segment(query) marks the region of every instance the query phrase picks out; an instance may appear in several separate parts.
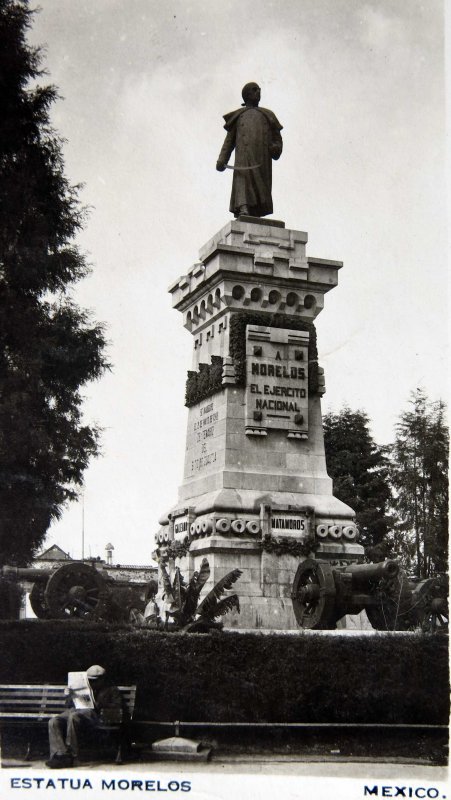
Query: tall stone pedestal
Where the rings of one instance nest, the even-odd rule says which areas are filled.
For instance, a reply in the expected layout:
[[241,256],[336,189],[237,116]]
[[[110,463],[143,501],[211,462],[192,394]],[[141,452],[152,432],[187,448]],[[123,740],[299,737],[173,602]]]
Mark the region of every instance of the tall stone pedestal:
[[188,374],[186,400],[189,408],[184,475],[177,502],[160,520],[161,528],[156,537],[159,548],[167,548],[172,566],[177,565],[188,578],[206,556],[212,573],[207,588],[237,566],[243,573],[234,587],[240,598],[241,614],[230,613],[224,618],[225,626],[244,628],[297,629],[290,594],[298,562],[308,556],[340,563],[361,560],[363,554],[351,509],[332,495],[332,482],[326,471],[320,397],[325,392],[323,370],[318,366],[314,320],[323,307],[325,294],[337,284],[341,263],[306,256],[307,233],[286,229],[283,222],[247,217],[229,222],[201,249],[199,261],[170,287],[174,307],[182,313],[184,325],[194,338],[193,367]]

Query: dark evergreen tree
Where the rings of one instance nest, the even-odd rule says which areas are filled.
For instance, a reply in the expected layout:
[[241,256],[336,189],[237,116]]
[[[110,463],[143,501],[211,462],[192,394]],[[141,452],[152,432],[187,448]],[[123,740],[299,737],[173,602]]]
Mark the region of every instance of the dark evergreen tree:
[[406,546],[410,551],[411,565],[419,578],[428,577],[437,572],[446,572],[448,560],[448,465],[449,435],[445,420],[445,406],[442,401],[430,402],[423,390],[417,389],[410,399],[411,409],[402,414],[396,427],[396,438],[391,451],[392,456],[391,479],[395,492],[395,507],[399,520],[397,525],[398,539],[403,538]]
[[41,52],[27,44],[26,37],[33,15],[26,0],[0,0],[0,563],[26,564],[42,542],[51,521],[60,516],[65,502],[75,497],[90,457],[98,452],[98,430],[83,423],[81,386],[100,376],[106,367],[102,326],[91,322],[88,313],[77,306],[70,297],[70,288],[89,271],[86,260],[73,241],[85,218],[78,200],[78,187],[70,185],[64,174],[62,143],[50,125],[49,111],[58,94],[54,87],[37,85],[41,75]]
[[[356,513],[356,521],[360,529],[361,543],[368,549],[378,546],[377,559],[387,554],[386,537],[392,521],[388,513],[391,494],[388,478],[388,464],[384,450],[375,443],[370,431],[368,417],[362,410],[352,411],[349,407],[345,407],[339,412],[326,414],[323,421],[326,457],[328,473],[333,480],[333,491],[335,496],[350,506]],[[368,555],[375,560],[374,554],[369,550]]]

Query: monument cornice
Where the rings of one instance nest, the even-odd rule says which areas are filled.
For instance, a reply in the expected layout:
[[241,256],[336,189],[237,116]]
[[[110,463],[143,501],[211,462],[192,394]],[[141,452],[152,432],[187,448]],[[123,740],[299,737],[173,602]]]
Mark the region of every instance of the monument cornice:
[[[304,248],[308,239],[306,232],[273,226],[266,221],[255,219],[244,220],[240,218],[228,223],[199,250],[199,260],[167,289],[172,295],[173,307],[186,315],[185,324],[191,332],[200,331],[223,314],[251,308],[267,309],[268,313],[283,311],[296,304],[296,315],[311,321],[324,306],[323,296],[338,284],[338,271],[343,265],[343,261],[307,256]],[[304,297],[307,293],[312,297],[303,309]],[[277,299],[271,300],[271,292]]]
[[343,266],[343,262],[335,260],[318,258],[309,256],[307,259],[308,264],[314,264],[319,266],[323,265],[333,267],[340,270]]
[[[246,274],[236,272],[226,268],[219,268],[215,274],[206,279],[204,283],[198,284],[192,292],[187,293],[177,301],[173,300],[173,307],[182,313],[186,311],[203,298],[205,294],[212,290],[221,282],[231,281],[249,286],[255,284],[259,287],[265,284],[271,287],[304,292],[316,292],[324,294],[331,290],[336,284],[314,281],[296,276],[281,277],[257,272]],[[221,296],[221,308],[217,307],[214,312],[209,312],[209,320],[217,316],[223,311],[228,310],[236,312],[248,310],[248,305],[241,306],[236,303],[229,302]],[[199,327],[210,323],[207,319],[199,323]],[[276,313],[269,306],[266,313]]]

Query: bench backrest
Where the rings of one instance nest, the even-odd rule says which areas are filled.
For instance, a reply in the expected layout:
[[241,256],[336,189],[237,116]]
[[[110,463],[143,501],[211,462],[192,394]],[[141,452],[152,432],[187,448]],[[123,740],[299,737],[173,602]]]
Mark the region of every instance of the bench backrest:
[[[67,694],[65,694],[66,686],[50,684],[40,685],[8,684],[4,685],[0,684],[0,714],[14,714],[26,716],[48,716],[59,713],[65,709],[66,705]],[[134,710],[136,695],[136,685],[118,687],[123,696],[125,704],[131,718]]]

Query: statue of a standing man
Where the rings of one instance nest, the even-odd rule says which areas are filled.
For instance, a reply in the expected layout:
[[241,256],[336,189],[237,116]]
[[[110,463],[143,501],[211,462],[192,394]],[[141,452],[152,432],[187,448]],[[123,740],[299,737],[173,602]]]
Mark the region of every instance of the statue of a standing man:
[[272,159],[276,160],[281,156],[283,143],[280,132],[282,127],[272,111],[259,107],[261,92],[259,85],[253,82],[245,85],[242,91],[243,104],[241,108],[224,116],[227,134],[216,165],[218,171],[224,171],[233,150],[235,149],[235,162],[230,206],[230,210],[235,216],[246,215],[260,217],[273,213],[273,206],[271,193],[272,183]]

